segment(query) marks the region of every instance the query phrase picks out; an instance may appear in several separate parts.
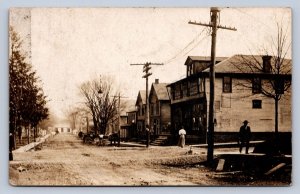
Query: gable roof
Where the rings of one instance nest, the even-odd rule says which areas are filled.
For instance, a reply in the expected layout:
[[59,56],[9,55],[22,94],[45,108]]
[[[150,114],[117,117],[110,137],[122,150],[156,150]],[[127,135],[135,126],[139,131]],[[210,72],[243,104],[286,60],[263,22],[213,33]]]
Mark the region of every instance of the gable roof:
[[146,104],[146,90],[139,90],[136,102],[135,106],[136,104],[137,106],[139,99],[141,99],[142,103],[142,104]]
[[157,96],[158,100],[170,100],[168,89],[167,87],[168,83],[153,83],[151,89],[150,94],[150,96],[152,92],[153,94],[153,90],[154,90]]
[[[235,55],[222,61],[215,65],[215,73],[264,73],[266,72],[262,72],[263,61],[262,57],[264,57],[261,55]],[[291,69],[292,65],[290,59],[284,59],[282,64],[281,71],[286,73],[284,74],[291,74]],[[271,58],[271,65],[274,69],[275,65],[275,56]],[[205,72],[209,72],[209,67],[202,71]]]

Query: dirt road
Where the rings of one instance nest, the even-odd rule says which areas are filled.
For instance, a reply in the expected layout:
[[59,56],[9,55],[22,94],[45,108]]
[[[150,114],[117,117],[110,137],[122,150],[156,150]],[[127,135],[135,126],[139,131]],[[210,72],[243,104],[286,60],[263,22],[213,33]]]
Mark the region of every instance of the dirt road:
[[[214,178],[214,172],[210,171],[200,164],[194,165],[206,159],[206,150],[203,148],[194,149],[192,154],[188,154],[189,147],[181,148],[176,146],[162,147],[156,147],[152,146],[148,149],[144,147],[111,147],[113,146],[100,147],[93,145],[86,145],[76,136],[69,134],[58,134],[43,144],[40,150],[18,153],[14,153],[14,161],[10,162],[9,172],[10,182],[13,185],[59,185],[74,186],[78,185],[87,186],[91,185],[100,186],[112,186],[116,185],[127,186],[148,186],[171,185],[196,185],[200,186],[215,185],[240,185],[242,182],[227,182]],[[244,185],[266,185],[266,182],[248,182]]]
[[[197,184],[210,185],[213,183],[200,180],[194,180],[193,173],[189,175],[185,169],[174,168],[160,165],[162,163],[170,163],[176,160],[180,162],[184,161],[189,162],[198,160],[202,160],[201,155],[185,155],[189,148],[183,149],[176,147],[150,147],[149,149],[141,147],[100,147],[82,144],[82,140],[71,134],[60,134],[51,138],[48,142],[44,143],[41,150],[14,154],[14,161],[10,162],[10,183],[14,185],[109,185],[193,185]],[[194,168],[196,172],[200,169]],[[202,176],[205,177],[205,172]]]

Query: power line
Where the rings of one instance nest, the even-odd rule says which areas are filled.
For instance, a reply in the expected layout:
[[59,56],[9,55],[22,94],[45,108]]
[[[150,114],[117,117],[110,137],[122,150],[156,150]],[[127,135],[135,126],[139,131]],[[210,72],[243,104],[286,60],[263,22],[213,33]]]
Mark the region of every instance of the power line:
[[200,41],[201,42],[209,36],[204,36],[197,44],[184,54],[183,56],[185,56],[199,45]]
[[[174,60],[186,50],[190,46],[194,43],[195,43],[197,39],[201,36],[205,29],[205,27],[200,33],[195,36],[195,38],[193,38],[193,40],[188,43],[184,48],[179,51],[176,55],[164,62],[164,64],[167,64],[173,61]],[[202,39],[196,43],[196,46],[192,47],[195,48],[202,40]],[[192,48],[191,50],[189,51],[193,50]]]
[[235,10],[253,19],[254,19],[259,23],[260,23],[266,27],[268,28],[265,30],[270,29],[270,26],[261,21],[259,18],[252,16],[254,15],[249,14],[244,11],[240,10],[242,9],[236,8],[232,8]]

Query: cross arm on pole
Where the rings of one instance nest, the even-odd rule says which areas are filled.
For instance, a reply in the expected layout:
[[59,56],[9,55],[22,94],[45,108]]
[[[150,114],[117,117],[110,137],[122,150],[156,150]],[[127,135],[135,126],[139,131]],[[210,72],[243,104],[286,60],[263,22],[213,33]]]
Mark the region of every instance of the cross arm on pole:
[[[210,23],[208,24],[199,22],[195,22],[189,21],[188,24],[199,25],[208,27],[212,27],[214,26]],[[220,25],[218,25],[215,27],[222,29],[230,30],[235,31],[237,31],[237,29],[233,27],[229,27]]]

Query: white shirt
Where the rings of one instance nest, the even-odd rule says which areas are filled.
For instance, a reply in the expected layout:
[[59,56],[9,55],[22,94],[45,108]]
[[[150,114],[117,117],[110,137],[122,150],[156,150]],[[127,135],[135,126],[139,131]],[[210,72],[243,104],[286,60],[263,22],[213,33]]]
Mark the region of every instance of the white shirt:
[[186,135],[186,131],[184,129],[180,129],[179,131],[179,135]]

